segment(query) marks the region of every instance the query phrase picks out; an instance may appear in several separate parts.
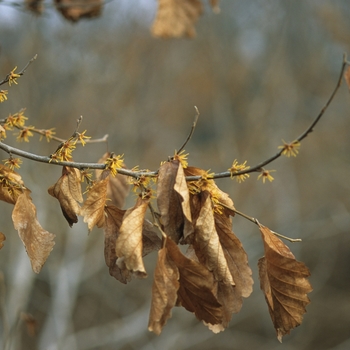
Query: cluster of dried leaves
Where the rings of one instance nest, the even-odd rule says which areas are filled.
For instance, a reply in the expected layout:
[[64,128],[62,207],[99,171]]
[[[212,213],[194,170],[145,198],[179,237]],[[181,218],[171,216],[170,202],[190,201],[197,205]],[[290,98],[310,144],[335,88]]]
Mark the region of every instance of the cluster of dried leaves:
[[[105,239],[104,256],[111,276],[123,283],[129,282],[133,276],[144,278],[147,274],[143,261],[143,256],[158,250],[158,258],[153,280],[151,309],[148,329],[159,335],[170,316],[173,306],[181,306],[192,313],[215,333],[227,328],[233,314],[240,311],[244,299],[251,295],[253,283],[247,255],[239,240],[232,231],[232,217],[235,213],[233,202],[226,193],[222,192],[204,170],[187,166],[178,155],[162,164],[158,172],[156,198],[158,210],[154,209],[151,203],[153,190],[142,185],[134,207],[127,210],[121,209],[129,188],[124,175],[111,176],[110,170],[98,171],[96,180],[91,183],[84,201],[81,186],[81,172],[75,168],[63,167],[61,176],[55,184],[48,189],[49,194],[58,200],[65,218],[70,226],[78,221],[78,216],[82,216],[90,232],[94,226],[103,228]],[[271,317],[279,340],[292,329],[300,324],[309,300],[307,295],[312,289],[308,281],[309,271],[303,263],[297,261],[286,245],[267,228],[258,223],[264,244],[265,256],[259,260],[260,285],[265,295]],[[30,192],[24,185],[20,175],[1,164],[0,169],[0,199],[14,205],[12,219],[30,259],[34,272],[39,272],[53,247],[55,235],[44,230],[37,221],[35,208],[30,197]],[[202,176],[199,181],[186,182],[186,176]],[[153,215],[153,224],[145,218],[148,208]],[[188,246],[185,254],[179,249],[179,244]],[[99,161],[104,163],[111,154],[105,154]],[[0,233],[0,248],[6,238]]]
[[[195,24],[203,12],[204,5],[201,0],[158,0],[158,8],[154,22],[151,29],[154,36],[166,38],[173,37],[177,38],[186,36],[189,37],[194,37],[196,33],[195,28]],[[55,6],[58,12],[69,21],[76,22],[84,18],[95,18],[101,16],[104,0],[54,0]],[[27,9],[37,15],[42,14],[44,7],[43,0],[25,0]],[[209,0],[209,3],[214,12],[219,13],[219,0]]]

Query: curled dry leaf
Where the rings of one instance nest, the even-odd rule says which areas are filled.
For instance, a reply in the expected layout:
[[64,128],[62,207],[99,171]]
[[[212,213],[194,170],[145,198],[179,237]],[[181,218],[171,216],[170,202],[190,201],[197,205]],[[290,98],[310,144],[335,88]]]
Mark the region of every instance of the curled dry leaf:
[[[126,176],[120,174],[116,174],[116,176],[109,175],[108,179],[107,188],[107,192],[106,196],[111,203],[119,208],[122,208],[129,191],[129,185],[127,181]],[[98,163],[104,163],[111,155],[111,153],[107,152],[98,160]],[[98,178],[101,174],[103,170],[96,170],[96,177]]]
[[192,242],[195,251],[199,261],[211,271],[213,272],[214,278],[218,281],[231,285],[235,284],[227,264],[227,262],[216,231],[213,211],[211,199],[209,192],[205,191],[199,194],[201,201],[201,207],[197,221],[196,219],[194,238]]
[[309,304],[310,301],[307,294],[311,292],[312,288],[307,278],[311,275],[304,263],[297,261],[287,246],[266,227],[260,224],[260,229],[264,244],[265,256],[259,260],[259,268],[260,286],[265,295],[266,302],[267,302],[271,318],[277,333],[277,339],[281,342],[284,335],[289,334],[292,329],[300,325],[302,321],[303,315],[306,311],[305,307]]
[[104,225],[104,230],[105,242],[104,253],[106,265],[109,267],[109,271],[110,275],[125,284],[131,280],[132,276],[129,270],[125,268],[121,269],[116,263],[117,258],[116,251],[116,242],[119,235],[120,226],[121,226],[125,210],[122,210],[115,206],[105,206],[106,219]]
[[158,335],[161,333],[163,327],[171,316],[171,309],[175,306],[177,298],[177,292],[179,288],[179,271],[175,263],[168,254],[167,243],[158,253],[158,259],[154,275],[152,290],[152,299],[149,319],[148,330],[152,331]]
[[252,291],[253,280],[251,276],[252,272],[248,264],[248,259],[241,243],[231,230],[231,219],[223,214],[214,213],[216,231],[224,253],[228,267],[235,285],[231,287],[224,283],[219,283],[218,288],[218,300],[223,305],[225,312],[222,325],[208,325],[211,330],[216,333],[227,327],[233,313],[238,313],[242,307],[243,301],[242,297],[248,297]]
[[27,190],[24,185],[24,184],[20,175],[6,166],[0,164],[0,200],[4,201],[8,203],[15,204],[19,195],[24,191],[22,190]]
[[165,163],[159,168],[157,191],[157,203],[159,211],[161,215],[161,222],[163,226],[163,229],[167,236],[171,237],[177,244],[181,238],[185,238],[189,236],[193,233],[193,228],[190,209],[189,194],[182,166],[178,160],[173,160]]
[[101,0],[55,0],[55,5],[57,9],[66,19],[71,21],[76,22],[82,18],[92,18],[99,17],[101,13],[102,9],[102,5],[103,1]]
[[156,228],[155,227],[151,222],[146,219],[145,219],[143,223],[142,238],[142,244],[143,248],[142,251],[142,255],[143,257],[156,250],[157,251],[161,249],[162,241],[157,234]]
[[81,209],[81,214],[84,218],[84,223],[85,221],[88,225],[89,232],[94,226],[101,227],[104,225],[105,219],[105,214],[104,210],[106,202],[107,189],[107,185],[108,181],[109,171],[105,170],[101,175],[100,179],[94,183],[88,192],[87,197]]
[[18,232],[21,239],[25,247],[31,262],[32,268],[35,273],[39,273],[42,267],[54,246],[54,240],[55,235],[43,229],[37,219],[36,214],[36,209],[29,195],[29,191],[24,191],[18,198],[12,213],[12,218],[15,228]]
[[6,239],[5,235],[1,232],[0,233],[0,250],[4,245],[4,243],[3,243]]
[[[121,269],[116,263],[118,257],[116,253],[116,241],[120,234],[120,228],[126,211],[122,210],[115,206],[106,206],[105,208],[106,218],[104,226],[105,244],[104,252],[106,265],[108,266],[110,275],[114,277],[121,282],[125,284],[132,280],[132,274],[124,265]],[[161,247],[161,240],[157,235],[152,224],[148,220],[144,220],[142,232],[142,256],[145,256],[155,250],[159,250]]]
[[179,271],[180,277],[179,281],[180,285],[178,292],[177,306],[183,306],[189,311],[194,313],[198,319],[213,325],[222,323],[224,311],[222,305],[218,302],[216,297],[217,283],[214,279],[212,274],[208,269],[198,262],[188,258],[182,254],[175,242],[168,238],[167,237],[166,244],[169,256],[175,263]]
[[142,236],[144,218],[150,199],[148,196],[144,198],[138,197],[137,201],[134,207],[126,211],[120,228],[120,234],[116,242],[116,246],[117,264],[121,269],[125,268],[132,272],[139,277],[147,277],[142,258],[143,243]]
[[252,271],[248,263],[248,257],[240,241],[231,230],[231,221],[229,217],[225,217],[225,215],[215,213],[214,216],[216,229],[228,266],[230,272],[235,283],[234,294],[235,292],[235,305],[233,308],[232,312],[236,313],[240,311],[242,304],[242,297],[247,298],[252,293],[253,287]]
[[189,37],[194,37],[196,33],[194,25],[200,15],[202,14],[203,8],[202,4],[200,0],[158,0],[158,8],[155,20],[152,27],[152,31],[153,35],[164,38],[188,36]]
[[62,169],[62,175],[56,183],[48,189],[48,193],[59,201],[62,212],[68,223],[71,228],[73,224],[78,222],[78,217],[81,209],[79,203],[83,202],[82,192],[81,187],[81,174],[78,169],[64,166]]

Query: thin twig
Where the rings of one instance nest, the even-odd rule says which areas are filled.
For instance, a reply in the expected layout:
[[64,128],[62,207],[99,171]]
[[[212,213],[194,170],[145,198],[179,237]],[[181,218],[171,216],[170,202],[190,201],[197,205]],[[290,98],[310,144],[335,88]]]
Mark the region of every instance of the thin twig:
[[190,131],[189,135],[188,135],[186,140],[182,146],[177,152],[179,154],[185,147],[191,138],[194,132],[198,119],[200,114],[198,108],[195,106],[196,113],[195,118]]
[[[25,66],[20,72],[16,73],[17,74],[21,76],[23,75],[30,64],[37,58],[37,53]],[[5,79],[0,82],[0,86],[8,82],[10,77],[10,74],[8,74],[5,78]]]
[[[346,67],[350,63],[346,61],[346,56],[344,53],[342,65],[337,83],[331,95],[328,100],[315,119],[311,124],[296,140],[300,142],[302,140],[310,133],[312,132],[314,127],[319,121],[331,103],[341,85],[343,75]],[[236,173],[232,174],[228,171],[213,174],[213,179],[221,178],[225,178],[233,176],[238,176],[244,174],[255,172],[261,172],[264,166],[272,162],[281,156],[284,150],[282,148],[279,152],[260,163],[245,170],[234,172]],[[195,181],[201,179],[201,176],[188,176],[185,181]]]
[[[241,212],[234,208],[226,205],[222,203],[219,203],[221,206],[228,209],[250,221],[260,227],[261,226],[259,221],[257,219],[247,215],[242,212]],[[294,239],[283,235],[278,233],[271,230],[270,230],[273,234],[279,237],[289,241],[293,243],[302,241],[302,239],[298,238]]]
[[77,125],[75,130],[73,134],[73,137],[76,136],[76,135],[83,120],[83,116],[81,115],[77,120]]

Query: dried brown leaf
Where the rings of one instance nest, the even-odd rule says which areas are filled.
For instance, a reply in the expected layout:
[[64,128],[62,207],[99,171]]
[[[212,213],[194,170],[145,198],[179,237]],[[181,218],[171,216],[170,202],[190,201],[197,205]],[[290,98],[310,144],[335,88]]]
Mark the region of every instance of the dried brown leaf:
[[233,280],[222,248],[219,239],[215,226],[214,216],[211,199],[209,192],[205,191],[199,194],[201,201],[201,207],[199,215],[195,225],[195,229],[194,238],[192,243],[199,261],[211,271],[213,272],[214,278],[218,281],[231,285],[235,284]]
[[155,20],[152,27],[152,32],[155,36],[164,38],[175,37],[184,37],[182,36],[194,37],[196,33],[194,25],[200,15],[202,14],[203,8],[202,4],[200,0],[158,0],[158,8]]
[[177,292],[179,288],[179,271],[175,263],[168,254],[167,245],[158,252],[158,259],[154,275],[154,279],[152,289],[152,299],[149,319],[148,330],[152,331],[158,335],[160,334],[163,327],[171,316],[171,309],[175,306],[177,299]]
[[68,223],[71,228],[73,224],[78,222],[78,216],[81,209],[79,203],[83,202],[82,192],[81,187],[81,172],[77,169],[64,166],[62,169],[62,175],[56,183],[48,189],[48,193],[59,201],[62,212]]
[[283,336],[290,333],[292,329],[300,325],[302,321],[303,315],[306,311],[305,307],[311,302],[306,294],[311,292],[312,288],[307,278],[311,275],[304,263],[297,261],[292,253],[287,246],[266,227],[260,224],[260,229],[264,244],[265,256],[259,260],[259,268],[260,286],[265,295],[271,318],[277,333],[277,337],[281,342]]
[[106,264],[109,268],[110,275],[125,284],[131,280],[132,276],[129,270],[125,268],[121,269],[116,263],[117,258],[116,251],[116,241],[119,236],[119,232],[125,212],[125,210],[122,210],[115,206],[105,206],[106,218],[104,228],[105,243],[104,252],[105,260]]
[[213,325],[222,323],[224,311],[222,305],[218,302],[216,297],[217,283],[214,279],[212,274],[206,267],[194,260],[188,258],[182,254],[175,242],[168,238],[166,244],[169,256],[175,263],[179,271],[180,275],[177,305],[185,307],[189,311],[194,313],[198,319]]
[[177,244],[181,238],[192,235],[193,229],[190,208],[188,187],[187,187],[183,169],[181,163],[177,160],[173,160],[165,163],[159,168],[157,191],[157,203],[160,214],[164,232],[176,242]]
[[55,5],[58,11],[62,14],[64,18],[73,22],[76,22],[82,18],[92,18],[99,17],[101,13],[102,9],[103,0],[55,0]]
[[4,243],[3,243],[6,239],[5,235],[1,232],[0,233],[0,250],[4,245]]
[[8,203],[15,204],[20,194],[26,189],[20,175],[6,166],[0,164],[0,200],[4,201]]
[[218,235],[230,273],[235,284],[234,287],[226,283],[218,283],[217,299],[223,305],[225,312],[222,325],[208,325],[211,330],[216,333],[225,329],[228,325],[233,313],[238,313],[242,307],[243,301],[242,297],[248,297],[252,291],[253,280],[251,276],[252,272],[248,264],[247,255],[238,239],[231,230],[231,219],[223,214],[214,213],[216,231]]
[[230,271],[234,282],[235,282],[235,292],[237,304],[232,312],[239,312],[242,304],[241,297],[248,298],[252,292],[252,287],[254,282],[251,276],[252,275],[252,271],[248,263],[248,257],[240,241],[231,230],[231,220],[223,214],[214,213],[216,230]]
[[[129,185],[127,181],[126,176],[120,174],[116,174],[116,176],[109,175],[109,178],[107,186],[107,197],[113,205],[117,206],[118,208],[122,208],[129,191]],[[98,163],[103,163],[111,156],[111,152],[106,152],[98,161]],[[96,177],[98,178],[101,174],[103,170],[96,170]]]
[[219,0],[210,0],[210,4],[214,13],[220,13]]
[[134,207],[126,211],[120,229],[120,234],[117,240],[116,245],[117,265],[123,269],[125,267],[139,277],[147,277],[142,258],[143,243],[142,236],[144,218],[150,199],[148,196],[144,198],[138,197],[137,201]]
[[84,217],[84,221],[88,224],[89,231],[91,231],[94,226],[101,227],[104,225],[105,219],[105,214],[104,210],[106,201],[107,187],[109,171],[105,171],[105,176],[101,176],[100,180],[95,182],[88,192],[86,201],[84,203],[80,213]]
[[36,214],[36,209],[30,198],[29,191],[24,191],[18,198],[12,213],[12,218],[15,228],[18,232],[21,239],[25,247],[31,262],[32,268],[35,273],[39,273],[46,260],[54,246],[54,240],[55,235],[43,229],[37,219]]
[[161,249],[162,241],[157,234],[156,228],[155,227],[151,222],[146,219],[145,219],[143,223],[142,238],[142,246],[143,244],[142,255],[143,257],[147,255],[156,250],[157,251]]

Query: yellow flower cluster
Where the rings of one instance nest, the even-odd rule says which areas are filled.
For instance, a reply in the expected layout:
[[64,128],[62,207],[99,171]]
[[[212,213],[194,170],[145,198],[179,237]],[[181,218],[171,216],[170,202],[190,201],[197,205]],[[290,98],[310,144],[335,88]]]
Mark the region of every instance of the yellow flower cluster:
[[119,155],[115,156],[116,155],[111,155],[111,157],[107,158],[106,162],[105,160],[106,168],[110,170],[112,175],[115,177],[118,171],[116,170],[124,167],[124,164],[123,155]]
[[13,158],[11,157],[8,159],[2,161],[6,163],[4,164],[9,167],[12,170],[17,169],[15,168],[19,169],[21,164],[22,164],[22,160],[19,158]]
[[241,174],[237,175],[236,174],[243,171],[247,170],[251,167],[246,165],[246,163],[248,161],[243,162],[245,163],[239,164],[237,160],[235,159],[232,164],[232,166],[227,170],[230,171],[231,177],[233,180],[234,176],[239,183],[240,183],[246,180],[250,175],[246,173]]

